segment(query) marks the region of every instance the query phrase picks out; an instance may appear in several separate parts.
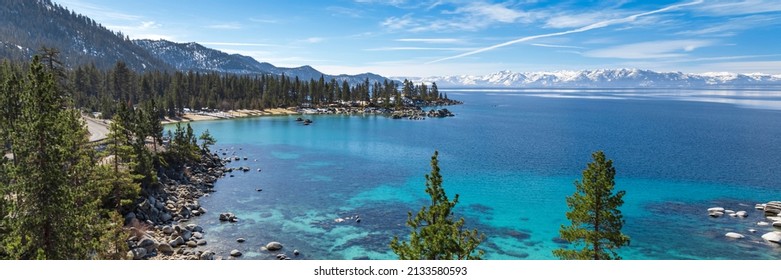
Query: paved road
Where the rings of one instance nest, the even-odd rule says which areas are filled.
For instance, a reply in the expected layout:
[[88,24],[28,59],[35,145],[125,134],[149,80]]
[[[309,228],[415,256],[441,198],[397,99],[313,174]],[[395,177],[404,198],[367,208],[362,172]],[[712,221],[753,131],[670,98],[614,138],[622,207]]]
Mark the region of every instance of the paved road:
[[103,120],[93,119],[88,117],[84,117],[90,134],[89,141],[92,142],[99,141],[107,138],[108,132],[108,122]]

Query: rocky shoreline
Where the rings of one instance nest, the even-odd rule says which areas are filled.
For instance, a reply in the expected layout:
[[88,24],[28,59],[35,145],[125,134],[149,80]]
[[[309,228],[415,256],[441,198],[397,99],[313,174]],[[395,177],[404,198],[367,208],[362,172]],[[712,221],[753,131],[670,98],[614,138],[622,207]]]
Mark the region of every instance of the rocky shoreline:
[[296,112],[303,115],[309,115],[324,114],[329,115],[333,114],[340,115],[377,115],[389,117],[393,119],[425,120],[426,117],[431,118],[438,118],[451,117],[456,116],[446,108],[425,110],[421,107],[434,107],[456,105],[464,104],[460,101],[447,99],[428,102],[421,102],[409,101],[402,107],[398,109],[380,107],[373,104],[366,106],[334,106],[311,108],[298,108]]
[[213,190],[215,181],[226,173],[225,163],[217,156],[202,151],[200,162],[190,165],[186,165],[180,170],[167,170],[159,173],[159,180],[149,188],[145,189],[134,210],[125,215],[125,223],[129,228],[130,236],[127,240],[128,249],[126,259],[187,260],[210,260],[215,259],[215,253],[207,250],[200,250],[199,246],[205,246],[207,242],[204,238],[205,231],[200,225],[188,223],[190,218],[204,214],[208,211],[199,205],[198,199],[203,196],[208,196]]

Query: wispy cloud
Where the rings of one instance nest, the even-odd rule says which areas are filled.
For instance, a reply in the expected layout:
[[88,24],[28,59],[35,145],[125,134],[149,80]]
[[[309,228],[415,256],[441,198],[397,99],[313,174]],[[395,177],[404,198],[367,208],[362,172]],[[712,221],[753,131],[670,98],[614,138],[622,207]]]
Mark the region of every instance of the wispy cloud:
[[244,28],[243,27],[240,23],[232,22],[228,23],[224,23],[209,25],[206,26],[206,28],[215,29],[236,30]]
[[706,40],[671,40],[667,41],[654,41],[622,45],[586,52],[582,54],[589,57],[608,58],[633,59],[644,59],[683,57],[686,52],[690,52],[702,47],[708,46],[714,43]]
[[332,16],[343,16],[353,18],[362,18],[365,12],[357,9],[350,8],[334,6],[330,6],[325,9],[330,12]]
[[777,15],[750,15],[748,16],[744,16],[732,18],[726,21],[720,20],[722,23],[709,25],[705,28],[699,29],[689,30],[677,33],[679,35],[705,35],[722,37],[726,37],[735,35],[737,31],[752,29],[759,27],[766,26],[781,25],[781,18]]
[[574,46],[560,45],[550,44],[546,44],[534,43],[536,44],[531,44],[529,45],[541,47],[555,48],[559,48],[578,49],[585,49],[582,47]]
[[463,51],[470,50],[470,48],[459,48],[437,47],[382,47],[380,48],[374,48],[364,49],[367,51]]
[[712,0],[699,7],[695,8],[696,11],[714,15],[740,15],[773,12],[781,11],[781,1],[775,0],[742,0],[738,1],[730,0]]
[[315,43],[319,43],[324,41],[327,39],[320,37],[309,37],[311,38],[304,39],[302,42],[313,44]]
[[621,18],[602,21],[591,24],[580,28],[564,31],[531,36],[524,37],[510,41],[490,46],[454,56],[447,57],[428,62],[429,63],[433,63],[469,56],[507,46],[523,42],[531,41],[536,39],[561,36],[570,34],[579,33],[602,28],[619,24],[623,24],[630,23],[642,17],[673,10],[688,6],[702,4],[704,0],[697,0],[693,2],[671,5],[663,8],[646,12],[636,14]]
[[479,1],[469,3],[458,7],[453,10],[442,11],[442,14],[447,18],[415,17],[411,13],[400,17],[388,17],[380,25],[391,31],[428,32],[439,32],[476,31],[481,30],[496,24],[527,23],[534,21],[537,17],[536,13],[528,12],[509,7],[507,3],[488,3]]
[[465,42],[461,39],[453,38],[403,38],[401,39],[397,39],[394,41],[401,42],[417,42],[421,43],[438,44],[457,44]]

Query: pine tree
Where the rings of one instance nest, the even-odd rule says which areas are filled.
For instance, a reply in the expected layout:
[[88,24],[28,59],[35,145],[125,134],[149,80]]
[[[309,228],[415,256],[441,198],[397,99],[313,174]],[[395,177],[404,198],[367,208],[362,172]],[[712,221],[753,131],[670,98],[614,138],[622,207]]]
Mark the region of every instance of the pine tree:
[[207,128],[199,137],[201,141],[201,149],[205,151],[209,152],[209,147],[215,144],[216,140],[209,132]]
[[614,192],[615,183],[614,179],[616,171],[612,164],[612,160],[606,160],[605,154],[601,151],[592,154],[593,162],[589,163],[583,174],[582,182],[575,181],[576,192],[566,199],[570,211],[565,214],[572,224],[568,226],[562,225],[560,231],[561,237],[577,246],[583,246],[579,249],[558,249],[553,251],[554,255],[562,259],[592,259],[597,260],[620,259],[615,249],[629,244],[629,237],[621,233],[624,222],[621,212],[618,208],[623,204],[623,198],[625,191]]
[[426,175],[426,193],[431,197],[431,204],[428,208],[424,206],[415,216],[409,211],[407,225],[411,228],[410,241],[400,241],[396,235],[391,242],[390,247],[398,256],[402,260],[453,260],[480,259],[485,252],[477,248],[485,237],[475,229],[467,231],[463,229],[465,222],[464,218],[456,218],[452,211],[458,201],[459,197],[457,193],[451,202],[448,198],[442,185],[442,178],[438,164],[438,152],[435,152],[431,159],[432,172]]
[[109,127],[109,132],[107,136],[107,144],[105,153],[107,165],[112,171],[107,174],[110,179],[111,190],[104,203],[104,207],[115,209],[119,211],[123,208],[131,205],[134,199],[138,197],[140,190],[139,184],[134,182],[139,176],[131,173],[138,164],[128,131],[122,124],[120,114],[114,116]]
[[35,55],[20,96],[21,109],[14,130],[11,134],[14,156],[18,164],[11,167],[12,182],[8,187],[8,191],[14,194],[10,225],[10,235],[3,241],[6,254],[15,259],[63,259],[86,258],[97,249],[82,241],[90,236],[90,228],[83,223],[94,221],[97,214],[87,201],[88,192],[84,186],[93,165],[89,157],[86,129],[77,112],[64,106],[69,103],[66,97],[57,89],[57,84],[51,71],[46,71],[39,58]]

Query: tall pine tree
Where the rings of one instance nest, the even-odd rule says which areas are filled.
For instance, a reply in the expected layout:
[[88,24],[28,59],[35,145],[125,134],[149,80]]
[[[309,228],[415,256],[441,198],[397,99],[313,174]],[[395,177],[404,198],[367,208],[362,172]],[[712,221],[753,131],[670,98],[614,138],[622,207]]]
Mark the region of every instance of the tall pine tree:
[[452,211],[458,201],[458,193],[451,202],[448,198],[442,185],[442,178],[438,164],[438,152],[435,152],[431,159],[432,172],[426,175],[426,193],[431,197],[431,204],[427,207],[423,206],[417,214],[413,216],[412,212],[408,213],[407,224],[411,230],[409,241],[400,241],[396,235],[391,242],[390,247],[401,260],[457,260],[480,259],[485,252],[477,248],[485,237],[475,229],[471,230],[463,229],[465,222],[464,218],[456,218]]
[[566,213],[567,218],[571,221],[571,225],[567,226],[562,225],[560,231],[561,237],[580,249],[557,249],[553,251],[554,255],[562,259],[573,259],[580,260],[589,259],[598,260],[621,259],[615,250],[629,243],[629,237],[620,232],[625,221],[619,208],[623,203],[623,198],[625,191],[614,192],[615,183],[614,179],[616,171],[612,164],[612,160],[607,160],[603,151],[597,151],[592,156],[593,160],[583,172],[582,181],[575,181],[576,192],[566,199],[570,211]]

